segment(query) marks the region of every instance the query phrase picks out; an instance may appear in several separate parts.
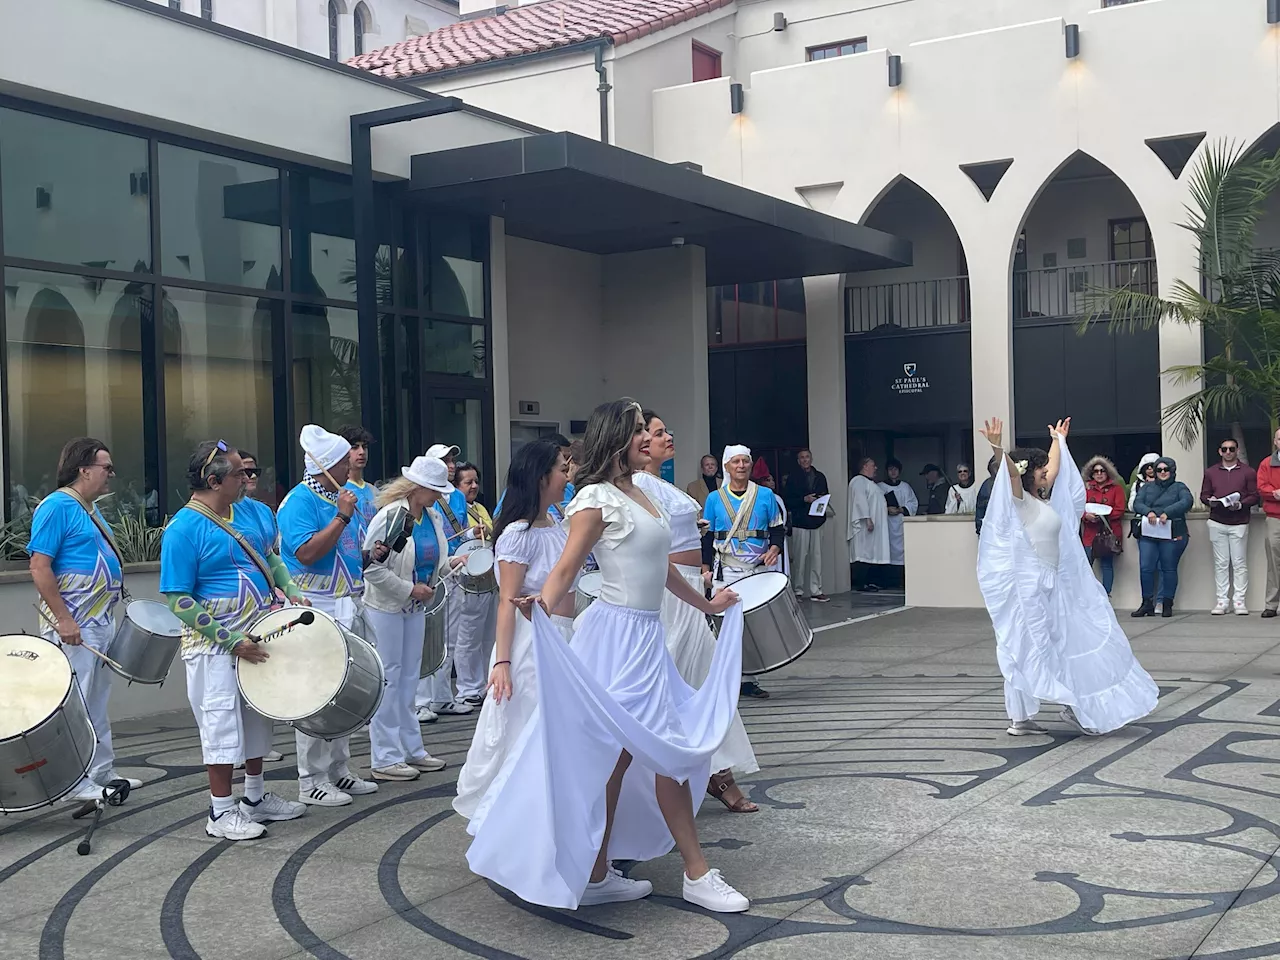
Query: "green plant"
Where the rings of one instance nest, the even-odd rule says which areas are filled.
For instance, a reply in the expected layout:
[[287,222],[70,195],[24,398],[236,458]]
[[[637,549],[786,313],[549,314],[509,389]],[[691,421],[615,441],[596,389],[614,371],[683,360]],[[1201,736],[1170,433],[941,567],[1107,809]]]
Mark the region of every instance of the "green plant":
[[0,560],[25,562],[28,558],[26,548],[30,539],[33,510],[38,501],[33,499],[25,502],[14,504],[14,515],[0,527]]
[[1269,195],[1280,186],[1280,154],[1268,157],[1225,142],[1210,145],[1199,157],[1189,179],[1192,202],[1187,208],[1188,220],[1182,226],[1194,235],[1201,267],[1200,284],[1176,279],[1167,298],[1130,288],[1091,291],[1092,313],[1085,325],[1108,314],[1112,325],[1148,329],[1165,320],[1201,329],[1222,345],[1220,351],[1199,363],[1172,366],[1161,372],[1179,386],[1197,385],[1197,389],[1165,408],[1161,417],[1184,446],[1192,445],[1209,420],[1228,421],[1244,455],[1240,417],[1249,409],[1259,409],[1268,416],[1274,431],[1280,423],[1280,252],[1255,250],[1255,231]]
[[148,526],[144,507],[139,507],[136,514],[122,512],[117,522],[111,526],[124,563],[159,562],[163,534],[168,518],[159,526]]

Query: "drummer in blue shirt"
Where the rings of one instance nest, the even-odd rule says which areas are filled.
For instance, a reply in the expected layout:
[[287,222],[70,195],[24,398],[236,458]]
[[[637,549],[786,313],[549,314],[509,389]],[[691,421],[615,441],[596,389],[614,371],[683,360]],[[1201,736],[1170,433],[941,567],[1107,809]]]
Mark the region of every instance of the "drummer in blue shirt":
[[[277,512],[282,557],[295,583],[314,607],[350,629],[356,613],[356,600],[363,591],[363,523],[358,513],[356,494],[342,487],[348,479],[350,444],[345,439],[310,423],[302,428],[300,439],[307,475],[283,500]],[[296,732],[300,802],[322,806],[339,806],[351,803],[352,796],[377,792],[377,784],[351,774],[349,736],[327,741]]]

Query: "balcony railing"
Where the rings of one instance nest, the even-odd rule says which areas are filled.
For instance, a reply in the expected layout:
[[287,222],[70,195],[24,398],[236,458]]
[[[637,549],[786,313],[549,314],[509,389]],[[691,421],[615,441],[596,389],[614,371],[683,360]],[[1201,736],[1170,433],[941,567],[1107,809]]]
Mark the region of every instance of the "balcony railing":
[[881,330],[938,328],[967,323],[971,316],[969,279],[963,276],[853,287],[846,289],[846,334],[858,334]]
[[1065,267],[1013,271],[1013,311],[1015,320],[1050,318],[1084,318],[1096,312],[1099,290],[1131,289],[1148,294],[1158,293],[1158,286],[1155,259],[1147,259],[1088,264],[1074,264]]

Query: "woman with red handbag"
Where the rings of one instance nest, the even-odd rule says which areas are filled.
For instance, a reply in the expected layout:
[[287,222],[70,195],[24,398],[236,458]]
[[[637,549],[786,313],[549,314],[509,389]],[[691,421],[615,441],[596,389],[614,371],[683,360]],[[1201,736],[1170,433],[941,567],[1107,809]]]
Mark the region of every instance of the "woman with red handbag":
[[[1125,495],[1124,484],[1112,461],[1102,456],[1094,456],[1085,465],[1082,472],[1086,493],[1086,506],[1081,529],[1082,542],[1091,563],[1096,560],[1100,567],[1102,584],[1107,594],[1111,594],[1114,578],[1114,556],[1122,552],[1122,520],[1125,508]],[[1091,511],[1089,504],[1105,505],[1111,512],[1105,516]]]

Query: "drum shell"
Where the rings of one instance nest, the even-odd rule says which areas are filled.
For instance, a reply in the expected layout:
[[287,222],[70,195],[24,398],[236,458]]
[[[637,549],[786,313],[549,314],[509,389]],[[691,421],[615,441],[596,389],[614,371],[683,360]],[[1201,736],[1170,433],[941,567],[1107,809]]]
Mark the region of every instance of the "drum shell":
[[590,593],[589,590],[594,589],[599,590],[600,575],[594,571],[589,571],[578,580],[575,591],[575,619],[583,614],[590,605],[598,598],[597,594]]
[[150,631],[129,619],[126,612],[105,652],[107,656],[119,664],[121,669],[109,668],[128,681],[146,684],[162,684],[168,675],[173,661],[181,646],[181,638],[168,636]]
[[465,593],[479,595],[497,592],[498,588],[497,580],[493,568],[487,573],[477,576],[470,576],[464,568],[458,572],[458,582]]
[[742,672],[746,675],[758,675],[782,668],[807,652],[813,641],[813,631],[804,619],[793,591],[788,586],[767,603],[745,612],[742,642]]
[[446,658],[446,608],[447,604],[446,587],[437,584],[436,591],[440,598],[429,608],[425,619],[423,652],[420,670],[420,679],[430,676],[442,667]]
[[71,683],[60,705],[40,723],[19,735],[0,740],[0,771],[6,772],[0,778],[0,810],[11,813],[23,812],[54,803],[77,786],[90,768],[98,745],[86,706],[73,674]]

